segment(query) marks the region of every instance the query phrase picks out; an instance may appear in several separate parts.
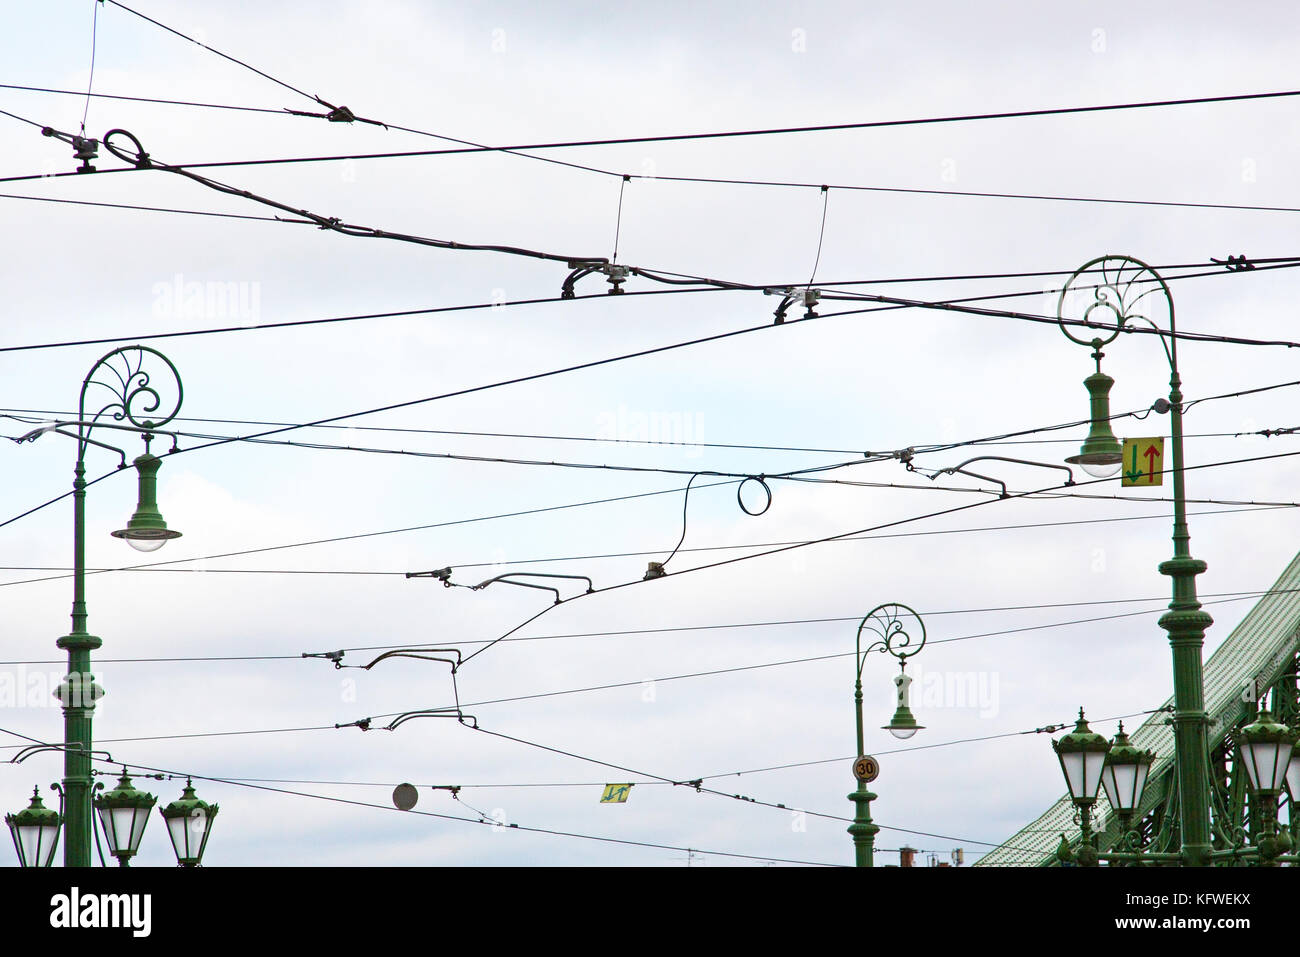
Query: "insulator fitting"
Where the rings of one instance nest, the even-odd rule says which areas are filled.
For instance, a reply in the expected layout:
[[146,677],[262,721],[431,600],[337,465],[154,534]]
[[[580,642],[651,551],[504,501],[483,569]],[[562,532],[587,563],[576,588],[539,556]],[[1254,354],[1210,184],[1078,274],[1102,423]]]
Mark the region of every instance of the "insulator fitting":
[[72,139],[74,150],[74,158],[82,161],[82,165],[78,167],[77,172],[94,172],[95,168],[90,165],[89,161],[98,158],[98,139],[75,136]]
[[601,271],[605,273],[608,277],[607,282],[613,287],[609,290],[609,294],[621,294],[625,291],[620,287],[630,277],[630,268],[626,266],[622,266],[610,264],[606,264],[601,267]]
[[70,144],[74,150],[74,158],[81,161],[81,165],[75,170],[80,173],[95,172],[95,168],[89,162],[98,158],[98,139],[63,133],[50,127],[44,127],[41,131],[43,135],[55,138]]

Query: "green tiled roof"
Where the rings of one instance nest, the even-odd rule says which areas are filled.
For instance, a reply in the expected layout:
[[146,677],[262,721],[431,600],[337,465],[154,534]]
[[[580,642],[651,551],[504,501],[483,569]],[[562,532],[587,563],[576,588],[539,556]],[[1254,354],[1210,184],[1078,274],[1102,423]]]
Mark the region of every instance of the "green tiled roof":
[[[1211,749],[1219,746],[1244,712],[1243,690],[1258,677],[1261,689],[1277,680],[1300,648],[1300,554],[1296,555],[1266,596],[1262,597],[1204,664],[1204,688]],[[1041,816],[976,862],[976,866],[1043,866],[1052,862],[1062,833],[1077,837],[1069,795],[1063,795]],[[1156,753],[1142,807],[1143,813],[1159,800],[1164,789],[1152,786],[1172,770],[1174,738],[1166,713],[1155,713],[1129,735],[1134,746]],[[1172,697],[1165,704],[1173,706]]]

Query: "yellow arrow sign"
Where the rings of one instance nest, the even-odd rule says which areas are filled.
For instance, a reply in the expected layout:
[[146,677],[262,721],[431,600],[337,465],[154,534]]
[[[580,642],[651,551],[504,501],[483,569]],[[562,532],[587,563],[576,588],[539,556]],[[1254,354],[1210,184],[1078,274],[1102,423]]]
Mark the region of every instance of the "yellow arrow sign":
[[607,784],[600,799],[600,803],[626,803],[632,784]]
[[1121,487],[1150,486],[1158,486],[1163,484],[1163,437],[1124,439]]

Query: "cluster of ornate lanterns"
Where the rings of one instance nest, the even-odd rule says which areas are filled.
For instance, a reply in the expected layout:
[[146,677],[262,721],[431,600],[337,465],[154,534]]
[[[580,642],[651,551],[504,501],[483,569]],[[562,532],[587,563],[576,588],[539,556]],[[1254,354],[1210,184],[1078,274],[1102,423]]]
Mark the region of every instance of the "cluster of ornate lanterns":
[[[1093,867],[1102,861],[1117,864],[1152,863],[1180,863],[1180,855],[1144,847],[1142,837],[1133,830],[1134,819],[1140,809],[1148,773],[1156,755],[1133,746],[1121,726],[1113,742],[1090,729],[1081,710],[1075,729],[1053,743],[1083,835],[1078,847],[1073,849],[1063,834],[1057,857],[1061,862]],[[1251,844],[1226,839],[1223,847],[1211,853],[1215,862],[1229,859],[1261,864],[1300,863],[1300,858],[1288,853],[1296,846],[1290,832],[1278,825],[1279,796],[1288,791],[1294,808],[1300,798],[1300,750],[1296,746],[1300,733],[1277,721],[1269,710],[1261,706],[1253,722],[1239,729],[1234,736],[1238,773],[1244,772],[1254,810]],[[1124,849],[1109,854],[1099,851],[1092,818],[1100,789],[1104,789],[1109,802],[1120,821],[1120,835],[1115,845]]]
[[[99,830],[110,853],[123,868],[138,853],[150,812],[158,802],[155,796],[135,788],[124,767],[115,788],[95,797],[94,805],[99,821]],[[189,779],[180,798],[160,809],[179,867],[200,867],[211,828],[220,806],[198,799]],[[45,807],[37,787],[27,809],[5,816],[21,867],[49,867],[53,865],[64,818],[60,812]]]

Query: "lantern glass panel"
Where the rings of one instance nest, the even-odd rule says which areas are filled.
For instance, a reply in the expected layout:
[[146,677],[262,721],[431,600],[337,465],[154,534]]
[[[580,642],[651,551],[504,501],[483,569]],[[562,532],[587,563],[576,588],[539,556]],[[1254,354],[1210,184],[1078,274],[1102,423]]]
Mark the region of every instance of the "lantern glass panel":
[[104,832],[111,853],[115,856],[126,854],[134,855],[139,847],[148,817],[148,808],[107,808],[99,808]]
[[188,815],[180,815],[166,818],[169,835],[178,863],[184,864],[195,863],[201,858],[215,812],[215,808],[204,810],[202,806],[194,808]]
[[1289,742],[1269,741],[1263,741],[1252,743],[1242,743],[1240,750],[1252,791],[1280,791],[1286,779],[1293,747]]
[[29,867],[47,867],[51,865],[56,847],[59,830],[59,824],[41,825],[11,826],[15,842],[18,847],[21,865]]
[[1103,775],[1103,785],[1112,808],[1118,811],[1129,811],[1135,808],[1145,777],[1146,768],[1139,764],[1108,764]]
[[1293,749],[1286,773],[1286,783],[1291,795],[1293,806],[1300,803],[1300,749]]

